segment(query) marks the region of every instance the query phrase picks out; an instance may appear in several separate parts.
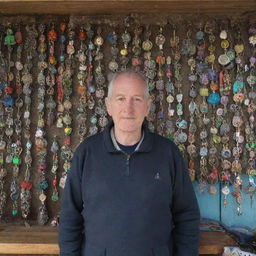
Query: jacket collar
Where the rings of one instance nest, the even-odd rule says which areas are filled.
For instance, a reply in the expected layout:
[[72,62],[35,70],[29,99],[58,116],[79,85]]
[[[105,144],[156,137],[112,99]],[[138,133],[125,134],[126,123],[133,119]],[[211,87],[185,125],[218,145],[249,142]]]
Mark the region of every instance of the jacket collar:
[[[115,139],[113,132],[111,137],[111,130],[113,129],[114,125],[113,121],[110,121],[108,125],[106,127],[103,132],[103,135],[104,143],[108,152],[119,152],[120,150]],[[148,152],[152,149],[153,145],[153,137],[151,133],[147,127],[146,123],[144,122],[142,126],[143,131],[143,135],[135,151],[138,152]]]

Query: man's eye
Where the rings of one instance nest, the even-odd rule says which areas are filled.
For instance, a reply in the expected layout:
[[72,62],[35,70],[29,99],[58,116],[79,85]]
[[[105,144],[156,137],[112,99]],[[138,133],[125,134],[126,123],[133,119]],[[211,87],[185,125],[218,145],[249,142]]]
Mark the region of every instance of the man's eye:
[[124,98],[117,98],[118,101],[124,101]]
[[135,98],[135,101],[140,102],[143,100],[140,98]]

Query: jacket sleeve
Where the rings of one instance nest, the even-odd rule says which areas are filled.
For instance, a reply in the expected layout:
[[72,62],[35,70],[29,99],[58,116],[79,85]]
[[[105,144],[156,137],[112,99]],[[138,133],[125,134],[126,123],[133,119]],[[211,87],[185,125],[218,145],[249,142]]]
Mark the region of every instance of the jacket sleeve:
[[59,239],[60,255],[63,256],[81,256],[81,249],[83,238],[83,218],[82,216],[83,204],[81,186],[82,179],[83,159],[82,154],[78,151],[76,151],[72,160],[71,168],[68,172],[62,200],[61,205],[60,217],[59,234]]
[[174,226],[172,231],[173,245],[173,256],[197,256],[199,247],[199,232],[200,214],[198,205],[194,190],[189,176],[188,171],[184,163],[183,158],[177,146],[174,147],[172,160],[173,160],[172,168],[174,172],[173,177],[173,181],[172,186],[173,191],[172,204],[171,209],[173,217],[173,224]]

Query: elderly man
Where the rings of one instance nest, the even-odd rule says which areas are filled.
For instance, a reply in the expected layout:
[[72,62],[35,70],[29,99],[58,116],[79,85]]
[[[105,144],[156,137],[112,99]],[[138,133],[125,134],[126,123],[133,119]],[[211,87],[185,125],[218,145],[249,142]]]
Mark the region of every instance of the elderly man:
[[199,210],[194,192],[180,152],[173,142],[149,131],[145,125],[144,120],[149,111],[151,103],[146,83],[141,75],[132,71],[125,71],[116,75],[110,83],[106,103],[108,113],[113,119],[103,132],[88,138],[80,144],[75,153],[72,162],[72,167],[68,175],[64,192],[60,219],[59,240],[61,255],[108,256],[194,256],[198,255],[199,228]]

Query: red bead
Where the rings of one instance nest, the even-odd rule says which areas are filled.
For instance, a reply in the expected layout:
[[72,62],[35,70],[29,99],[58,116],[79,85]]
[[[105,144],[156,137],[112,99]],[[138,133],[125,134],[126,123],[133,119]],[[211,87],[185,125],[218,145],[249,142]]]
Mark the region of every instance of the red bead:
[[55,187],[57,184],[57,179],[53,179],[52,183]]
[[38,168],[40,169],[38,170],[45,170],[46,169],[46,165],[44,164],[40,164]]
[[8,94],[12,94],[14,90],[12,87],[6,87],[5,89],[5,93]]
[[52,41],[56,41],[57,39],[57,35],[56,31],[52,29],[53,30],[48,31],[48,40]]
[[24,181],[20,184],[21,188],[29,190],[32,188],[32,183],[29,181]]
[[84,31],[80,31],[79,34],[79,39],[82,40],[86,38],[86,33]]
[[22,43],[22,35],[20,31],[19,31],[15,33],[15,39],[17,44],[18,44]]
[[65,139],[64,137],[64,144],[68,146],[72,145],[71,144],[71,138],[70,137],[66,137]]
[[64,32],[66,28],[66,24],[65,23],[61,23],[60,25],[60,29],[63,33]]
[[16,91],[18,94],[22,93],[22,85],[18,84],[16,86]]
[[167,78],[168,77],[172,77],[172,75],[173,75],[171,71],[170,71],[166,73]]

